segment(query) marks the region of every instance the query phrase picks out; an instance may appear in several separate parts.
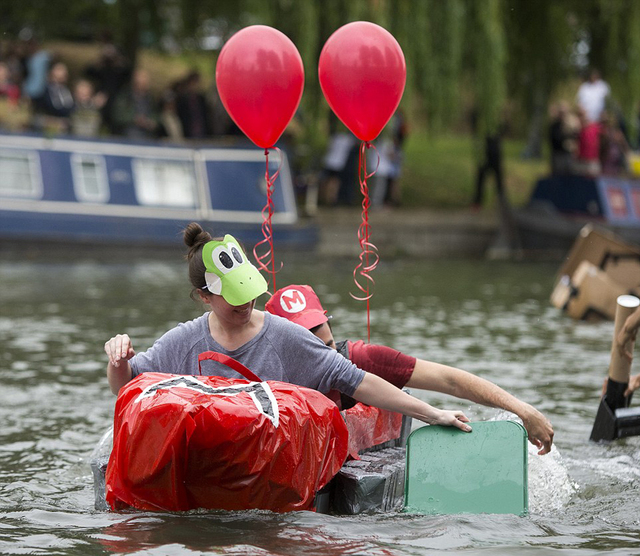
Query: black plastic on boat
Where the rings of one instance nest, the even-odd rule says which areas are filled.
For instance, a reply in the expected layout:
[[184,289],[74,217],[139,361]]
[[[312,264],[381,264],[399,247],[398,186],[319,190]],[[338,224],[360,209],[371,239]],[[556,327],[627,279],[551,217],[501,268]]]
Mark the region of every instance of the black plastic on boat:
[[605,394],[601,400],[590,437],[591,441],[612,440],[627,437],[640,435],[640,408],[630,408],[631,395],[627,397],[623,395],[629,383],[620,383],[609,378]]

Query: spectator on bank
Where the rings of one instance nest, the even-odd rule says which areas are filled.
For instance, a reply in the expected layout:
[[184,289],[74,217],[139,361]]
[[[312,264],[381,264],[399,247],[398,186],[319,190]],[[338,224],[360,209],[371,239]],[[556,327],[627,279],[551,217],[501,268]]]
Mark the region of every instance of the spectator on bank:
[[578,105],[584,112],[586,117],[589,122],[598,122],[606,106],[607,101],[610,94],[610,88],[608,84],[601,79],[599,72],[595,69],[591,69],[586,80],[581,85],[578,90],[576,99]]
[[581,125],[579,136],[578,150],[575,171],[575,173],[591,177],[597,176],[601,172],[600,153],[600,147],[601,125],[598,121],[591,121],[587,115],[584,109],[579,108],[578,113]]
[[[356,140],[350,133],[344,132],[337,132],[330,136],[326,152],[323,159],[323,167],[321,185],[320,199],[321,203],[332,207],[340,202],[346,202],[350,196],[346,189],[350,189],[351,181],[347,175],[348,169],[353,167],[353,162],[355,158],[353,154],[354,150],[358,147]],[[357,172],[357,168],[353,171]]]
[[207,91],[207,100],[211,113],[211,127],[212,135],[217,136],[224,136],[245,137],[243,133],[231,118],[225,108],[220,98],[215,79],[213,79],[210,86]]
[[56,62],[51,67],[44,93],[41,97],[34,99],[35,114],[34,119],[34,127],[38,130],[50,133],[68,133],[70,129],[70,118],[75,106],[74,98],[68,86],[68,68],[63,62]]
[[73,135],[88,137],[94,137],[99,135],[101,126],[101,109],[106,101],[106,97],[102,93],[94,94],[93,85],[88,80],[82,79],[75,84],[74,93],[75,108],[71,116],[71,130]]
[[150,81],[148,72],[143,69],[136,69],[133,74],[131,85],[120,92],[114,101],[111,114],[111,120],[116,132],[132,139],[150,139],[156,136],[159,128],[158,117],[155,101],[150,93]]
[[606,111],[604,111],[601,116],[600,151],[600,161],[602,174],[607,175],[618,175],[626,171],[627,165],[627,155],[630,150],[627,140],[616,118]]
[[184,140],[184,135],[181,121],[177,113],[176,104],[176,93],[174,88],[168,88],[164,93],[161,101],[159,121],[159,133],[160,137],[168,139],[175,142],[180,142]]
[[[475,191],[471,206],[473,211],[477,211],[481,209],[483,203],[484,191],[484,183],[489,173],[493,174],[495,182],[497,197],[501,207],[506,201],[504,189],[502,151],[502,137],[506,130],[505,120],[503,119],[497,126],[493,132],[486,133],[482,139],[478,136],[478,140],[482,140],[482,148],[481,155],[477,166],[475,187]],[[473,131],[476,136],[479,132],[478,112],[474,110],[471,115],[471,126]]]
[[329,115],[329,141],[322,162],[322,173],[319,187],[320,191],[319,196],[321,204],[332,206],[339,204],[352,204],[353,195],[355,191],[358,168],[358,153],[359,145],[355,137],[343,127],[332,111]]
[[111,41],[107,41],[102,45],[99,58],[97,62],[85,68],[83,75],[93,83],[96,93],[102,95],[105,100],[101,109],[102,122],[111,133],[115,132],[111,117],[115,100],[120,91],[129,83],[132,75],[132,67]]
[[52,66],[49,72],[48,79],[44,94],[38,101],[45,114],[56,117],[65,118],[69,117],[74,108],[74,101],[73,96],[68,86],[69,75],[67,66],[62,62],[56,62]]
[[635,148],[638,149],[640,148],[640,103],[638,106],[638,114],[636,120],[638,134],[636,138],[636,143]]
[[24,42],[24,55],[25,77],[22,84],[22,89],[23,95],[32,100],[39,99],[45,94],[45,90],[47,86],[47,78],[50,68],[51,60],[51,56],[49,52],[42,48],[31,32],[27,30],[21,32]]
[[23,129],[28,126],[29,118],[28,108],[21,101],[21,92],[19,86],[11,80],[9,67],[4,61],[0,61],[0,129],[16,131]]
[[[384,206],[388,207],[399,206],[401,202],[398,179],[401,173],[403,160],[403,147],[408,131],[406,119],[402,111],[399,107],[388,125],[388,134],[382,141],[379,151],[379,164],[375,175],[372,199],[372,206],[377,207]],[[375,160],[372,165],[375,169]]]
[[551,171],[552,175],[566,175],[572,172],[578,144],[578,139],[580,128],[580,121],[571,111],[568,103],[561,101],[552,105],[550,111],[551,119],[549,129],[549,137],[551,149]]
[[176,108],[182,127],[185,138],[194,139],[201,139],[212,135],[211,115],[207,101],[202,91],[202,83],[200,74],[195,71],[186,76],[176,101]]
[[1,56],[8,69],[10,83],[11,82],[16,85],[20,94],[22,94],[22,86],[26,73],[25,59],[26,45],[25,41],[4,41],[2,44]]
[[502,157],[502,140],[500,132],[485,135],[483,155],[480,161],[477,168],[474,198],[472,202],[472,210],[478,210],[482,207],[484,194],[484,183],[489,173],[493,173],[496,187],[496,192],[499,199],[504,199],[504,187]]
[[20,88],[11,79],[9,67],[4,61],[0,61],[0,98],[5,99],[12,105],[17,105],[21,96]]

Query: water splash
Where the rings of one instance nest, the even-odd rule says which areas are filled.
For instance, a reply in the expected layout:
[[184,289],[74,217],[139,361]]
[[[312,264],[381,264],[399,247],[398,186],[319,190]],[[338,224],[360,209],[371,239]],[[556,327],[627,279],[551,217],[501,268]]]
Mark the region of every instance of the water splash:
[[578,484],[571,480],[566,465],[558,448],[554,445],[549,453],[543,456],[537,455],[537,448],[529,443],[529,463],[528,467],[529,477],[529,512],[539,514],[549,514],[556,513],[567,507],[573,497],[579,490]]
[[[547,515],[557,513],[568,506],[572,498],[579,490],[578,484],[570,479],[567,466],[557,446],[553,445],[550,452],[542,456],[538,455],[538,448],[531,443],[527,443],[528,449],[528,475],[529,509],[530,513]],[[523,424],[517,416],[506,411],[500,411],[490,420],[511,420]]]

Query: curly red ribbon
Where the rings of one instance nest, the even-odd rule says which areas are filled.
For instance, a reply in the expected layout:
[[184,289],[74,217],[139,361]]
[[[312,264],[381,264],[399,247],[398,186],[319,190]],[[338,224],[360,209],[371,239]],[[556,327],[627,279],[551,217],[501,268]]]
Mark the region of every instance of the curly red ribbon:
[[[274,256],[272,228],[271,220],[274,212],[273,193],[275,185],[275,181],[279,174],[283,163],[282,154],[279,148],[272,147],[280,156],[277,170],[271,177],[269,171],[269,149],[265,149],[266,167],[265,174],[267,201],[261,212],[263,217],[262,232],[264,239],[257,243],[254,248],[253,252],[258,268],[264,271],[271,276],[274,294],[276,290],[276,274]],[[266,251],[261,254],[257,252],[261,246],[266,246]]]
[[[358,238],[361,251],[359,257],[360,262],[354,269],[353,274],[354,282],[359,290],[364,293],[364,297],[358,297],[354,294],[350,294],[354,299],[367,302],[367,328],[368,342],[370,342],[370,300],[374,293],[369,288],[376,284],[370,273],[377,267],[379,260],[378,249],[370,240],[371,227],[369,221],[369,214],[370,200],[367,179],[371,178],[377,170],[380,159],[375,146],[368,142],[363,141],[360,146],[358,175],[361,193],[363,193],[361,223],[358,229]],[[376,167],[371,173],[367,173],[366,152],[368,148],[373,148],[378,156]],[[359,276],[365,279],[365,286],[360,283]]]

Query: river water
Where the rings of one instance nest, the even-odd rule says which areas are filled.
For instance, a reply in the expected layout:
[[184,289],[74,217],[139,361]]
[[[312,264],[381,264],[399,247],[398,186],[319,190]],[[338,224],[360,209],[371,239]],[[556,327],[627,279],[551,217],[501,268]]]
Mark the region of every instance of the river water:
[[[92,450],[113,419],[114,400],[105,381],[103,343],[114,333],[127,331],[140,351],[177,322],[195,317],[203,310],[190,299],[184,263],[180,261],[96,258],[79,260],[3,260],[0,267],[0,554],[86,555],[116,553],[162,555],[356,555],[412,556],[439,553],[473,555],[554,554],[582,556],[601,554],[640,554],[640,437],[599,445],[588,441],[598,403],[599,390],[607,370],[613,323],[577,323],[559,313],[548,301],[557,265],[468,261],[383,261],[374,273],[375,293],[371,303],[371,338],[417,356],[463,368],[495,382],[543,411],[555,425],[556,441],[553,453],[542,457],[529,450],[530,513],[526,517],[486,515],[420,516],[399,513],[340,517],[303,512],[280,515],[267,512],[113,513],[95,511],[89,459]],[[327,260],[310,261],[298,256],[286,259],[277,284],[312,283],[332,316],[336,338],[366,338],[365,304],[352,300],[351,262]],[[443,396],[419,393],[426,401],[447,408],[462,408],[473,421],[505,417],[501,412]]]

